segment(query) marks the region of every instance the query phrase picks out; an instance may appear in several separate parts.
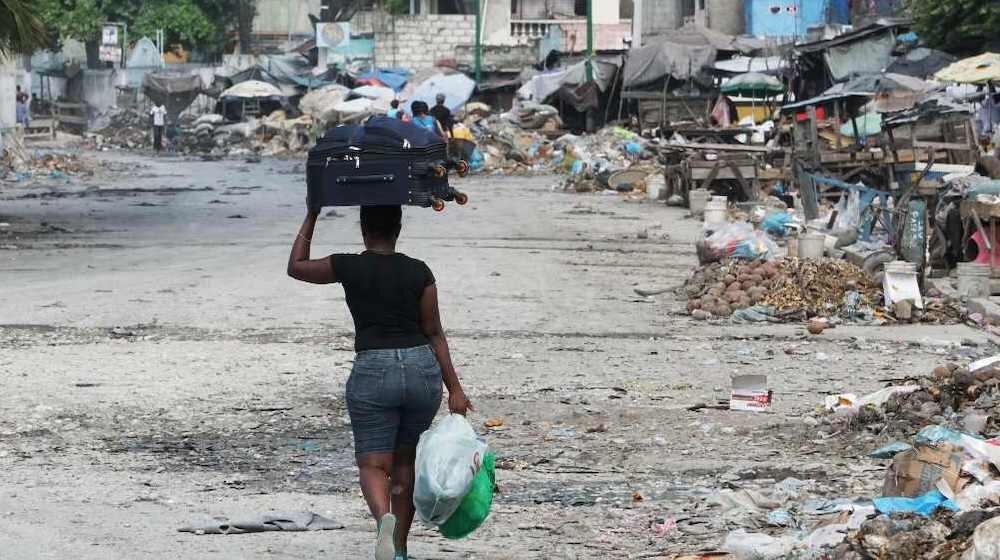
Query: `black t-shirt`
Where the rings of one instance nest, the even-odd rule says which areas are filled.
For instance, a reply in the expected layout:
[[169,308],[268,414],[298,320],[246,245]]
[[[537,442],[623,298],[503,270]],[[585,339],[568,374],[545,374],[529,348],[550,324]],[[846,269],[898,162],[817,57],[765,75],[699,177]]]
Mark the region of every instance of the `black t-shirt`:
[[428,344],[428,340],[421,331],[419,321],[419,302],[425,288],[435,283],[434,277],[428,266],[423,262],[400,253],[386,255],[366,251],[360,254],[331,254],[330,261],[336,281],[343,284],[347,303],[353,318],[356,332],[355,351],[379,349],[410,348]]
[[435,118],[441,125],[442,129],[451,134],[453,130],[453,122],[451,112],[445,105],[436,105],[430,109],[429,114]]

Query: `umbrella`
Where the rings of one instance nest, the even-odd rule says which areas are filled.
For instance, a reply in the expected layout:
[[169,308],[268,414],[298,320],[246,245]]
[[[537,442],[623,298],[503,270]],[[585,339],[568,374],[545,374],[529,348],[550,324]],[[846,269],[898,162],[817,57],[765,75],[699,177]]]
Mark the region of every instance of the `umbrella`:
[[982,84],[995,81],[1000,81],[1000,54],[992,53],[985,53],[981,55],[961,60],[936,73],[935,78],[940,81],[974,84]]
[[233,86],[222,92],[221,97],[231,97],[248,99],[259,98],[285,97],[281,90],[269,83],[256,80],[247,80]]
[[475,82],[463,74],[458,73],[449,75],[441,74],[435,75],[421,83],[409,99],[409,103],[416,101],[424,101],[430,108],[436,104],[436,95],[442,92],[445,96],[445,104],[452,112],[456,111],[467,102],[475,88]]
[[757,72],[750,72],[735,76],[722,85],[721,90],[723,93],[750,97],[768,97],[772,95],[780,94],[784,91],[784,87],[780,80],[773,76]]

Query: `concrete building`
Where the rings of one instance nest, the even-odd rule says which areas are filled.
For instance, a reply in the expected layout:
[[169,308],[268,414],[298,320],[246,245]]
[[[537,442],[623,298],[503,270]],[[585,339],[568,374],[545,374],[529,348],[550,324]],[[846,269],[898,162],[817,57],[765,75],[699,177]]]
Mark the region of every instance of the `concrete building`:
[[685,24],[693,22],[713,30],[730,35],[742,35],[745,31],[745,21],[744,0],[635,0],[635,10],[640,13],[638,19],[641,23],[641,33],[642,41],[666,34],[681,27]]
[[845,25],[850,23],[850,15],[849,0],[745,0],[745,20],[748,34],[758,37],[785,40],[790,40],[805,37],[809,28],[833,24]]
[[[484,51],[484,67],[488,70],[518,70],[542,60],[551,51],[578,53],[586,51],[586,3],[579,0],[491,0],[483,3],[482,40]],[[362,33],[369,24],[374,37],[375,63],[381,67],[395,66],[413,70],[427,68],[442,60],[451,60],[462,65],[471,65],[474,57],[475,33],[474,3],[468,2],[461,14],[454,8],[463,4],[442,0],[413,0],[410,14],[392,16],[382,13],[358,12],[351,21],[352,33]],[[594,3],[594,46],[596,50],[624,50],[631,39],[633,0],[604,0]]]

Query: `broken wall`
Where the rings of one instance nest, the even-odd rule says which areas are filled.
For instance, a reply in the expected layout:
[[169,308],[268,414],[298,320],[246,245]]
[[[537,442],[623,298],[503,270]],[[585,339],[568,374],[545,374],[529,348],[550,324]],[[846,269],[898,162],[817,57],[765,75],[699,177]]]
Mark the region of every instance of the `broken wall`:
[[[375,63],[381,67],[399,67],[412,70],[417,70],[432,67],[439,59],[456,59],[458,47],[462,45],[469,46],[475,43],[475,16],[426,14],[424,15],[387,17],[375,28]],[[471,59],[457,60],[457,62],[471,64]]]

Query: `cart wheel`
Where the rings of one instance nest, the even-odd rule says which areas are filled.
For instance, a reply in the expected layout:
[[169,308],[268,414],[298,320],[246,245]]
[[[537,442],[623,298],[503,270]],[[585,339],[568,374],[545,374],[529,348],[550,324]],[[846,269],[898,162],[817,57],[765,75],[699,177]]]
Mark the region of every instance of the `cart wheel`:
[[468,162],[464,161],[465,160],[461,160],[456,163],[456,170],[460,177],[464,177],[468,173],[470,168]]
[[455,194],[455,202],[460,205],[465,205],[468,201],[468,196],[464,193],[459,192]]
[[439,165],[435,165],[432,169],[435,177],[439,178],[443,178],[447,176],[447,169],[443,166]]
[[445,204],[443,200],[435,198],[436,199],[432,199],[431,206],[435,211],[440,212],[445,209]]

